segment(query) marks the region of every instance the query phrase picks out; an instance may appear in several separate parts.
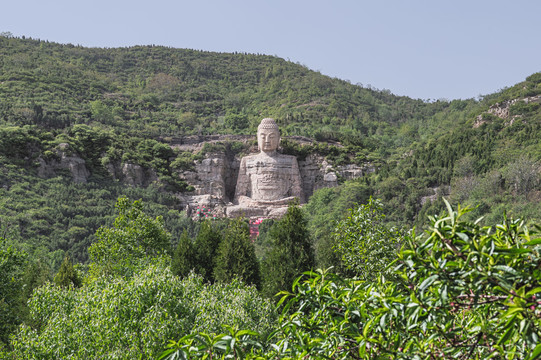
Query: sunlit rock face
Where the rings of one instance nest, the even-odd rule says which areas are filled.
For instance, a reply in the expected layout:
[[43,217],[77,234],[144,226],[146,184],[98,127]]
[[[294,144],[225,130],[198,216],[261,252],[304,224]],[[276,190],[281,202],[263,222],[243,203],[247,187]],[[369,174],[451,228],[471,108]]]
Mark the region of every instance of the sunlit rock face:
[[[263,119],[258,129],[257,135],[258,147],[251,155],[240,158],[228,148],[225,152],[217,151],[207,153],[204,159],[195,161],[192,168],[177,170],[177,175],[192,187],[191,191],[176,194],[182,207],[188,216],[196,216],[197,210],[204,209],[213,217],[233,217],[242,216],[252,218],[277,218],[286,212],[288,203],[297,197],[301,204],[307,202],[310,197],[318,189],[338,186],[340,180],[356,179],[376,170],[370,162],[362,166],[351,164],[335,166],[327,161],[324,156],[314,153],[298,161],[294,156],[277,153],[280,143],[280,134],[276,122],[271,119]],[[245,135],[211,135],[207,136],[192,136],[176,139],[174,147],[180,150],[195,153],[201,150],[206,143],[236,141],[251,144],[253,138]]]
[[276,151],[280,142],[280,135],[278,127],[274,119],[264,118],[258,128],[257,136],[260,153],[254,155],[246,156],[241,159],[235,193],[235,205],[227,208],[227,216],[270,216],[282,214],[287,208],[288,203],[296,198],[303,202],[302,182],[297,159],[293,156],[280,154]]
[[38,168],[38,176],[46,178],[57,176],[56,172],[59,170],[69,170],[73,181],[77,183],[86,183],[90,174],[89,170],[87,169],[85,160],[78,156],[72,155],[68,143],[61,143],[56,150],[56,158],[46,161],[42,158],[38,158],[39,167]]

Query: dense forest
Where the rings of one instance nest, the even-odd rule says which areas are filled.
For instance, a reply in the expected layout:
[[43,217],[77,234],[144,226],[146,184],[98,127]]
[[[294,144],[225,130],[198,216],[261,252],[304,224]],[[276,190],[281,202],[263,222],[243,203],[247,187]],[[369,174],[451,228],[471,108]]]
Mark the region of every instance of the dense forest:
[[[541,218],[541,73],[533,74],[520,83],[477,99],[432,101],[395,96],[391,92],[335,79],[274,56],[237,53],[219,53],[152,46],[108,49],[90,48],[3,35],[0,43],[0,355],[16,358],[156,358],[173,339],[168,356],[209,351],[241,351],[234,345],[224,345],[224,339],[236,339],[248,356],[303,357],[322,345],[330,358],[410,358],[432,346],[435,355],[447,346],[463,358],[476,358],[467,354],[525,354],[539,346],[538,268],[539,244],[532,231]],[[283,138],[282,151],[300,157],[316,152],[333,164],[371,164],[376,170],[354,180],[340,180],[339,187],[319,189],[301,208],[293,203],[284,219],[263,221],[258,239],[250,239],[247,224],[240,219],[197,220],[185,214],[176,195],[193,190],[177,174],[222,147],[239,154],[249,151],[246,144],[230,142],[205,146],[198,152],[181,151],[171,146],[174,140],[187,135],[254,134],[262,117],[273,117],[279,123]],[[111,164],[135,163],[156,173],[156,180],[143,186],[131,186],[112,178],[108,169]],[[43,163],[60,163],[64,156],[83,158],[89,173],[87,181],[77,183],[66,169],[47,173],[40,170]],[[382,296],[366,305],[380,310],[392,299],[413,310],[406,299],[422,306],[414,318],[360,310],[375,291]],[[463,273],[469,280],[459,284],[435,270],[460,274],[485,246],[493,247],[475,275]],[[430,331],[443,334],[450,329],[434,329],[434,322],[453,321],[455,339],[430,338]],[[496,310],[517,311],[479,325],[476,321]],[[285,346],[286,341],[314,338],[321,327],[321,342]],[[312,269],[277,305],[274,294],[289,291],[297,276]],[[470,306],[459,331],[455,316],[467,302]],[[340,324],[328,307],[348,308]],[[463,298],[472,291],[495,307],[477,306],[478,298]],[[513,308],[508,297],[513,291],[526,300]],[[424,339],[412,336],[410,326],[423,328]],[[295,142],[294,135],[312,139],[310,146]],[[350,303],[325,303],[346,296]],[[440,313],[428,311],[422,296]],[[416,340],[404,348],[404,335]],[[505,344],[517,342],[515,351]],[[323,318],[309,317],[319,311]],[[486,271],[497,273],[495,281]],[[326,315],[329,327],[321,325]]]

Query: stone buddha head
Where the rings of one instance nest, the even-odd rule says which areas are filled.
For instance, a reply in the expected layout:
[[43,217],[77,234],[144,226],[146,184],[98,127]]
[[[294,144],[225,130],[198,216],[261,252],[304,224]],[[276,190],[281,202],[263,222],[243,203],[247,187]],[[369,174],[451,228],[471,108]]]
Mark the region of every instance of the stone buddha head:
[[276,151],[279,145],[280,141],[280,135],[279,131],[278,126],[274,119],[270,118],[264,118],[258,127],[257,135],[259,150],[266,153],[272,153]]

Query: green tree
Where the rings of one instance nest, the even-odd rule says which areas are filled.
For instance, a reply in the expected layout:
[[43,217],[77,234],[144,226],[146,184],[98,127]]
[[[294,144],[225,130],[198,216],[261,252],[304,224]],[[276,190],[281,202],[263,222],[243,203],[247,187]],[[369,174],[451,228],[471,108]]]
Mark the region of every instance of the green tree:
[[200,229],[195,241],[196,257],[196,273],[202,275],[205,281],[214,282],[214,270],[216,258],[222,239],[222,235],[209,219],[201,222]]
[[171,265],[171,269],[172,273],[176,275],[181,277],[185,277],[190,274],[191,271],[195,269],[196,263],[196,253],[192,239],[189,236],[187,231],[185,230],[180,237],[179,242],[175,251],[172,256]]
[[81,280],[70,259],[69,256],[66,256],[63,261],[58,272],[54,278],[54,283],[58,286],[64,287],[68,287],[72,286],[76,288],[80,287],[82,284]]
[[335,245],[335,240],[332,234],[338,221],[342,220],[347,210],[352,208],[357,203],[362,203],[368,200],[370,192],[370,187],[357,180],[344,182],[341,186],[330,188],[323,188],[316,191],[307,204],[303,206],[308,222],[308,227],[314,243],[317,267],[325,269],[330,267],[334,267],[334,271],[342,273],[347,272],[347,269],[342,262],[339,252],[334,249]]
[[201,332],[216,333],[222,331],[222,325],[241,328],[251,328],[262,334],[269,333],[274,325],[276,314],[270,301],[262,297],[254,287],[248,286],[239,281],[227,284],[207,284],[200,276],[192,275],[182,279],[172,274],[165,258],[154,258],[152,262],[131,277],[101,278],[78,289],[60,287],[49,284],[36,289],[29,303],[34,327],[24,325],[19,328],[11,343],[13,350],[2,359],[155,359],[170,339]]
[[90,103],[90,106],[92,117],[94,120],[108,124],[113,120],[113,114],[110,108],[100,100],[95,100]]
[[370,198],[367,204],[357,206],[350,210],[349,216],[337,224],[335,231],[333,235],[335,239],[335,248],[341,256],[344,264],[357,275],[364,279],[374,279],[380,275],[385,269],[389,263],[395,259],[401,237],[400,232],[389,228],[383,222],[385,216],[382,211],[382,203],[378,200]]
[[126,197],[120,197],[115,206],[119,213],[112,227],[100,227],[96,232],[97,241],[88,249],[91,262],[91,272],[94,276],[104,273],[131,274],[139,262],[149,257],[171,253],[170,234],[165,230],[162,216],[153,218],[145,214],[141,200],[131,201]]
[[20,297],[19,301],[21,308],[22,318],[24,323],[30,323],[30,316],[27,304],[35,289],[45,284],[51,278],[50,269],[46,262],[39,258],[28,262],[24,270],[21,281]]
[[373,280],[347,279],[325,271],[307,272],[295,281],[291,292],[285,291],[278,305],[284,304],[278,327],[263,345],[257,342],[257,334],[237,329],[213,337],[203,334],[171,343],[169,350],[163,353],[163,358],[172,359],[182,354],[188,358],[197,354],[251,359],[302,358],[363,359],[518,359],[535,360],[541,357],[541,237],[541,227],[527,228],[523,221],[505,218],[498,224],[484,227],[479,224],[480,220],[473,222],[462,220],[469,209],[454,209],[445,201],[448,211],[443,217],[430,217],[431,229],[417,236],[413,231],[405,235],[404,244],[394,261],[388,264],[394,275],[393,281],[380,276]]
[[248,224],[240,217],[230,222],[219,250],[214,274],[217,281],[226,282],[231,282],[234,278],[238,278],[246,283],[254,285],[259,288],[260,284],[259,264],[255,254],[255,248],[250,236]]
[[268,235],[272,244],[272,248],[262,264],[263,286],[263,293],[270,297],[280,291],[289,289],[295,278],[304,271],[312,269],[315,265],[314,254],[308,230],[302,209],[298,206],[298,202],[291,202],[286,213],[280,220],[273,224]]
[[10,234],[9,229],[0,222],[0,349],[3,344],[7,343],[9,335],[22,320],[21,311],[19,300],[21,284],[21,277],[23,273],[23,266],[27,255],[10,244]]

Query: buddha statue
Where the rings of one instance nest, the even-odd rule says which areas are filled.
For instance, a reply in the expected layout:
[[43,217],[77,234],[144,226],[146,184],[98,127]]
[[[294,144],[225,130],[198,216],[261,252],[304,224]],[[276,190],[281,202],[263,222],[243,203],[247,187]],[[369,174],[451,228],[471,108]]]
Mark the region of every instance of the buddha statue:
[[[281,154],[277,152],[280,141],[280,135],[278,127],[274,119],[264,118],[258,128],[257,135],[259,154],[246,156],[241,159],[235,194],[235,201],[238,205],[234,207],[232,214],[237,213],[241,210],[245,210],[249,213],[260,216],[265,215],[275,207],[283,207],[296,197],[303,202],[302,183],[297,160],[294,156]],[[252,211],[258,208],[269,211]]]

